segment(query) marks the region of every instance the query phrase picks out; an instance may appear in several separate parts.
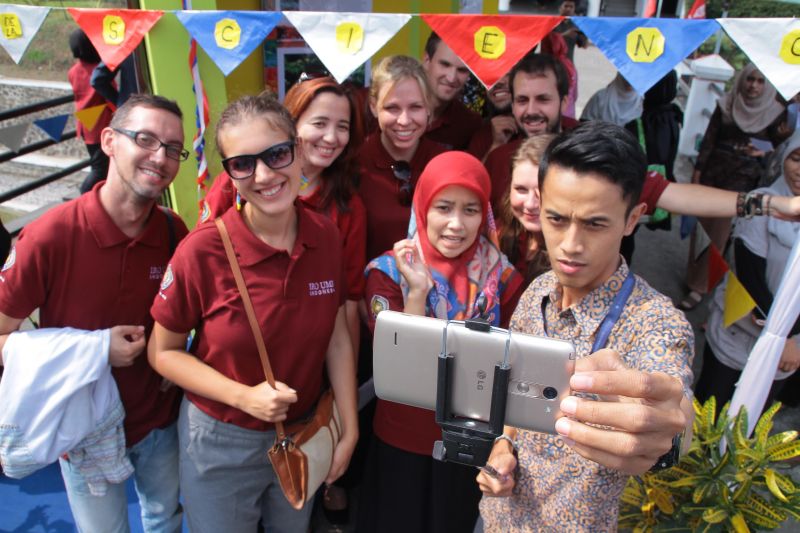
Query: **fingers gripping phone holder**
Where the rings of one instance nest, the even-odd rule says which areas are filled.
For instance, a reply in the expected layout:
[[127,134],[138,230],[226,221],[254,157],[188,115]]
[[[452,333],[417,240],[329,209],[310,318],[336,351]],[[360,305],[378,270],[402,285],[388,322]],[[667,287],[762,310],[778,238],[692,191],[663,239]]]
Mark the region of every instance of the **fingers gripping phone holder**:
[[449,461],[476,466],[485,466],[495,441],[503,432],[505,418],[506,402],[510,374],[509,355],[511,335],[509,330],[506,341],[503,363],[495,365],[489,422],[455,416],[451,403],[451,379],[453,375],[454,356],[447,351],[447,332],[450,324],[463,324],[469,329],[489,334],[493,330],[502,332],[506,330],[494,328],[486,321],[478,319],[463,321],[448,321],[443,331],[442,348],[438,358],[436,408],[435,415],[436,422],[442,429],[442,440],[434,443],[433,458],[442,461]]

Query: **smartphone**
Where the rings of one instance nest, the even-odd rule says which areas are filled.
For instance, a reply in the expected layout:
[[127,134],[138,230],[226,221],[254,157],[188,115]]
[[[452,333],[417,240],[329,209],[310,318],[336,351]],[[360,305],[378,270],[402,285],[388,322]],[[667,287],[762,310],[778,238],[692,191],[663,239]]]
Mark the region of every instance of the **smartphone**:
[[[386,400],[435,411],[437,384],[437,361],[443,346],[443,332],[448,321],[386,310],[378,314],[374,335],[373,358],[374,382],[377,396]],[[565,341],[511,332],[507,361],[511,368],[507,397],[505,424],[515,427],[554,434],[555,421],[562,415],[559,409],[560,401],[570,394],[569,380],[574,371],[575,351],[572,344]],[[506,361],[506,344],[509,337],[508,331],[495,328],[491,332],[476,331],[468,328],[462,323],[451,323],[447,328],[447,352],[454,357],[451,381],[451,404],[456,416],[485,421],[489,419],[495,365]]]

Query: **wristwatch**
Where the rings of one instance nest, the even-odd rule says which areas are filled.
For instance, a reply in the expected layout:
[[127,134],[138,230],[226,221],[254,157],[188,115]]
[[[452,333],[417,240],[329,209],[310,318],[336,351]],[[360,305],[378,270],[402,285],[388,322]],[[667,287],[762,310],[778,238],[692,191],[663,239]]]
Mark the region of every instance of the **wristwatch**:
[[662,455],[650,469],[649,472],[655,472],[672,467],[679,463],[683,432],[674,436],[672,440],[672,446],[669,451]]

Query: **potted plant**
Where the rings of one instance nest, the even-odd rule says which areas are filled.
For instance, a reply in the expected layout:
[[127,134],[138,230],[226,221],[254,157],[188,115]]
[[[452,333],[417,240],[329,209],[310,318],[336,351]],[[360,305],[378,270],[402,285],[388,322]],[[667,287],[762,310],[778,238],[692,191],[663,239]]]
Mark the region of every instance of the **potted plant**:
[[711,532],[732,531],[739,533],[755,530],[772,530],[788,519],[800,520],[800,487],[788,471],[792,467],[787,461],[800,455],[800,443],[797,430],[772,434],[773,420],[781,405],[775,402],[760,418],[751,437],[747,436],[748,420],[744,407],[732,420],[727,414],[728,403],[722,408],[720,416],[716,417],[716,400],[712,397],[702,406],[694,399],[695,418],[693,424],[694,435],[689,450],[675,467],[630,478],[621,497],[619,527],[636,532],[693,531]]

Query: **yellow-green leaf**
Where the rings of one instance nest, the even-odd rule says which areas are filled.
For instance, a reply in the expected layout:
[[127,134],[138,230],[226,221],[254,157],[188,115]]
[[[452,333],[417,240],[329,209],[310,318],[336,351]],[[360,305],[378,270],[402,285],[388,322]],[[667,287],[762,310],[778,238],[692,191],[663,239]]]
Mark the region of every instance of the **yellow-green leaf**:
[[711,473],[712,477],[717,477],[724,467],[729,463],[731,455],[729,451],[726,451],[720,460],[719,464],[713,469]]
[[715,486],[715,482],[712,481],[701,484],[697,487],[695,489],[692,495],[692,500],[694,504],[698,504],[710,493],[711,489]]
[[760,528],[769,529],[776,529],[780,524],[780,522],[771,519],[749,509],[742,509],[742,516],[746,518],[749,523]]
[[740,499],[748,494],[752,485],[752,481],[753,480],[749,479],[738,486],[733,495],[733,501],[737,503]]
[[750,530],[744,517],[741,513],[737,513],[730,519],[731,525],[736,533],[750,533]]
[[779,444],[787,443],[797,439],[798,435],[798,431],[790,430],[792,431],[787,431],[770,436],[766,444],[767,449]]
[[674,511],[674,507],[669,492],[655,487],[647,490],[649,498],[653,500],[660,511],[666,514],[672,514]]
[[773,419],[775,415],[781,407],[781,402],[774,402],[772,406],[763,413],[754,430],[754,435],[757,442],[763,446],[765,445],[770,432],[773,427]]
[[788,500],[781,490],[776,478],[777,473],[773,469],[767,468],[764,473],[764,475],[768,489],[775,497],[784,502],[788,503]]
[[715,418],[716,412],[716,399],[712,396],[705,404],[703,407],[703,428],[707,431],[714,427]]
[[697,484],[703,480],[703,478],[699,476],[688,476],[669,483],[669,486],[673,488],[689,487],[693,486]]
[[737,506],[744,512],[750,511],[757,515],[772,521],[779,523],[786,518],[785,514],[781,511],[772,506],[769,502],[755,493],[750,493],[747,497],[743,499],[742,504],[737,504]]
[[776,445],[767,449],[768,459],[772,461],[778,461],[785,460],[800,456],[800,441],[794,441]]
[[707,508],[703,513],[702,517],[704,521],[710,524],[716,524],[721,522],[725,520],[728,516],[728,512],[724,509]]

